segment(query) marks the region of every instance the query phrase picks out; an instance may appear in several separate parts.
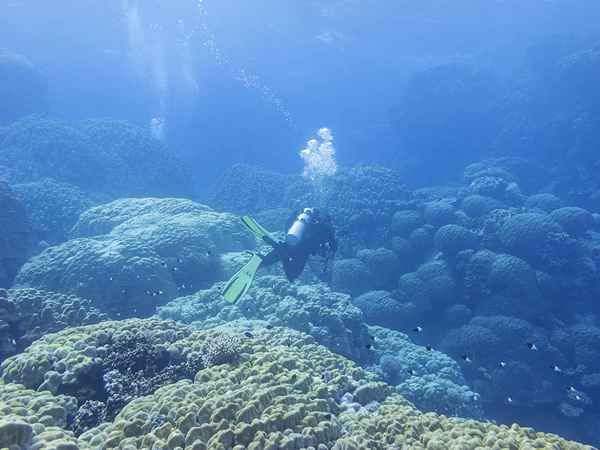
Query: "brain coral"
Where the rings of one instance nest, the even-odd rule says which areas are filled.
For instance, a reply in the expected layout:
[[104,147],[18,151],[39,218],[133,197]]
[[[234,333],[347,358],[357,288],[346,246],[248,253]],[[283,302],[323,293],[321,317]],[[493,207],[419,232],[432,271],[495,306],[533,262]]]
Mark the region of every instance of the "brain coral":
[[19,274],[18,286],[39,288],[72,294],[91,299],[97,308],[115,315],[147,315],[153,313],[155,306],[177,296],[211,284],[219,279],[221,269],[219,257],[222,253],[243,250],[254,247],[254,237],[243,228],[236,217],[230,214],[218,213],[186,200],[162,199],[134,199],[130,201],[123,200],[91,210],[84,214],[74,231],[83,233],[110,230],[107,234],[70,240],[63,244],[49,248],[30,260]]
[[[341,450],[407,448],[420,450],[454,448],[457,444],[467,448],[537,448],[584,449],[582,445],[515,425],[511,427],[445,417],[433,413],[423,414],[383,383],[374,381],[373,377],[350,362],[318,345],[309,336],[281,328],[262,328],[245,337],[244,349],[238,360],[200,369],[193,380],[183,380],[169,384],[126,405],[118,416],[87,431],[78,438],[58,427],[48,433],[36,424],[27,426],[16,403],[5,408],[10,413],[1,419],[0,439],[19,438],[14,444],[29,445],[32,439],[41,447],[60,448],[52,442],[59,438],[64,441],[62,449],[121,448],[153,448],[283,450],[306,448]],[[194,352],[223,330],[208,330],[170,338],[164,334],[161,339],[168,341],[169,352]],[[69,348],[77,354],[84,354],[86,345],[93,350],[99,343],[85,337],[101,332],[98,326],[77,329],[78,338],[87,344]],[[109,332],[118,332],[119,327],[161,329],[159,322],[134,320],[110,325]],[[74,338],[71,330],[44,337],[45,346],[52,348]],[[29,358],[42,348],[35,345],[24,354]],[[19,389],[0,383],[0,392]],[[50,399],[50,405],[60,405],[60,400],[42,393]],[[72,408],[72,400],[65,398],[62,403]],[[27,390],[25,398],[37,395]],[[162,330],[172,329],[173,325],[163,325]]]

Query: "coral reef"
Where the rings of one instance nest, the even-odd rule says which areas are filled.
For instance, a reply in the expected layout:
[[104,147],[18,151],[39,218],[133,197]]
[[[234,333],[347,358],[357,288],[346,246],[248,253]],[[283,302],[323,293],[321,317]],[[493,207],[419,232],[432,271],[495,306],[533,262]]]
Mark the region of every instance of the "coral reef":
[[[118,201],[92,209],[83,214],[74,229],[74,235],[95,235],[70,240],[63,244],[49,248],[30,260],[20,271],[16,285],[20,287],[32,287],[71,294],[92,300],[94,306],[113,317],[146,316],[153,313],[156,306],[178,296],[210,285],[221,278],[220,254],[254,247],[254,237],[243,228],[234,215],[216,212],[188,200],[166,199],[132,199]],[[106,234],[95,236],[98,231]]]
[[371,325],[378,325],[383,327],[394,328],[398,326],[398,322],[402,321],[402,316],[409,314],[411,305],[403,304],[396,300],[389,292],[380,290],[381,291],[370,291],[354,298],[351,302],[363,312],[366,322]]
[[374,347],[379,363],[368,368],[382,377],[384,381],[396,386],[397,391],[423,411],[472,418],[483,418],[482,406],[479,395],[468,388],[459,366],[453,359],[438,351],[429,351],[424,347],[414,344],[406,334],[381,327],[371,326],[368,331],[376,339]]
[[79,447],[76,439],[71,432],[67,430],[68,420],[77,412],[77,399],[65,395],[56,396],[46,391],[38,392],[26,388],[18,384],[5,384],[0,382],[0,448],[41,448],[51,450],[77,450]]
[[117,200],[91,208],[81,214],[78,220],[72,229],[71,236],[81,238],[108,234],[117,226],[139,216],[151,213],[162,215],[174,215],[184,213],[201,213],[210,211],[209,207],[186,199],[166,198],[128,198]]
[[43,179],[39,181],[12,186],[24,205],[30,218],[31,224],[37,239],[44,241],[48,244],[56,244],[64,241],[68,238],[69,232],[78,219],[80,214],[94,205],[95,201],[75,186],[50,179]]
[[354,168],[339,169],[336,174],[325,179],[320,183],[313,184],[300,179],[288,186],[283,201],[285,206],[297,209],[313,205],[328,209],[331,215],[340,239],[338,254],[347,257],[353,255],[358,248],[377,248],[385,244],[385,240],[391,219],[400,204],[405,204],[409,199],[409,194],[397,172],[382,167],[372,166],[363,166]]
[[215,334],[196,354],[169,351],[169,346],[192,332],[185,327],[172,322],[146,321],[105,322],[97,326],[70,328],[53,335],[48,335],[37,341],[26,351],[6,361],[0,368],[3,380],[17,382],[39,391],[49,391],[54,394],[75,396],[78,407],[73,421],[61,426],[70,426],[77,435],[105,420],[112,420],[120,410],[136,398],[151,394],[162,386],[173,383],[185,378],[192,379],[199,369],[232,360],[232,355],[238,354],[242,347],[241,343]]
[[[373,283],[376,289],[388,289],[394,287],[401,267],[401,263],[394,251],[384,248],[378,248],[376,249],[364,249],[357,252],[357,258],[363,262],[367,267],[373,280]],[[344,283],[339,284],[344,286]]]
[[355,258],[348,258],[346,259],[336,259],[333,265],[332,280],[331,284],[333,289],[337,291],[347,293],[356,296],[361,294],[375,287],[375,281],[372,273],[369,269],[366,264],[359,259]]
[[147,131],[123,122],[104,120],[92,120],[80,122],[67,122],[38,118],[27,118],[9,125],[0,142],[0,164],[9,168],[9,181],[13,183],[25,183],[38,182],[45,178],[52,178],[58,182],[71,184],[86,192],[102,196],[106,199],[130,196],[190,196],[193,192],[191,179],[184,165],[158,141],[151,138]]
[[162,141],[152,138],[148,130],[123,121],[109,120],[86,120],[75,124],[78,129],[100,147],[101,168],[105,170],[108,183],[100,188],[100,192],[105,192],[113,198],[142,196],[146,197],[159,196],[166,196],[185,197],[193,194],[192,178],[184,163],[172,152],[167,149]]
[[477,238],[475,234],[465,227],[458,225],[449,224],[439,228],[434,237],[435,247],[440,251],[449,257],[456,255],[460,251],[477,247]]
[[556,196],[552,194],[548,193],[541,193],[529,196],[525,202],[524,207],[529,210],[539,210],[543,211],[547,213],[560,208],[563,206],[563,202]]
[[235,165],[226,171],[214,188],[209,204],[215,209],[242,214],[254,214],[269,209],[281,208],[290,206],[283,201],[281,193],[285,191],[288,185],[294,181],[295,177],[269,172],[256,167],[241,165]]
[[[584,449],[583,445],[515,425],[509,427],[421,412],[369,373],[318,345],[307,335],[282,328],[263,328],[245,334],[238,359],[198,369],[193,380],[173,380],[149,394],[130,402],[112,419],[107,419],[77,437],[66,429],[81,422],[95,411],[93,403],[81,403],[82,398],[30,391],[17,384],[0,383],[0,404],[4,413],[0,422],[0,444],[5,445],[35,445],[45,448],[116,448],[265,449],[330,448],[335,450],[369,448],[377,450],[388,448],[446,448],[458,444],[472,448],[536,447],[541,448]],[[163,321],[132,320],[109,323],[104,328],[93,326],[68,330],[45,337],[21,356],[14,357],[1,367],[4,380],[20,358],[34,358],[61,344],[68,343],[63,353],[73,353],[69,367],[84,355],[106,349],[111,335],[124,335],[143,328],[152,333],[156,342],[162,342],[170,354],[194,354],[222,333],[241,333],[233,327],[197,332]],[[72,416],[78,400],[85,408],[85,413]],[[20,405],[33,403],[37,408],[24,408]],[[86,345],[76,345],[77,338]]]
[[36,340],[48,333],[55,332],[71,326],[94,324],[106,319],[106,316],[91,306],[90,301],[78,298],[74,296],[32,289],[14,289],[7,291],[0,290],[0,353],[0,363],[8,356],[23,350]]
[[0,234],[0,288],[7,288],[11,286],[15,276],[22,265],[33,251],[35,238],[34,237],[30,221],[24,206],[6,183],[0,181],[0,223],[2,231]]
[[358,361],[364,362],[372,360],[371,343],[360,309],[353,306],[348,295],[333,292],[324,285],[291,285],[283,276],[259,276],[246,296],[237,305],[230,305],[221,297],[219,284],[207,290],[202,290],[190,296],[179,298],[158,309],[158,317],[190,323],[196,328],[205,329],[241,318],[265,320],[273,325],[284,326],[312,335],[316,341],[337,353]]

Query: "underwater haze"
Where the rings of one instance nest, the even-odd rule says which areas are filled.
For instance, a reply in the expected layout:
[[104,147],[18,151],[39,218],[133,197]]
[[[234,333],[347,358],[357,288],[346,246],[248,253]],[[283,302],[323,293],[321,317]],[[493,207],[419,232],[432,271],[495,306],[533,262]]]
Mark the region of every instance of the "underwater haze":
[[3,0],[0,4],[0,448],[163,449],[428,449],[525,448],[592,449],[600,445],[600,124],[600,3],[596,0],[210,0]]

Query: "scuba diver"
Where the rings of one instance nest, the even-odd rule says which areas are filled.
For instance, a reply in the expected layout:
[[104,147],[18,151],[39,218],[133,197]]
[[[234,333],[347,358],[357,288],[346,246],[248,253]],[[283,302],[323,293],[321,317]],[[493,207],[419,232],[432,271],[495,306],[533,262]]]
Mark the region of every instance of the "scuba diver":
[[284,241],[277,241],[259,224],[253,219],[247,216],[241,218],[243,224],[262,241],[274,248],[265,255],[253,253],[249,262],[233,276],[225,286],[222,293],[226,300],[235,304],[249,289],[259,268],[269,266],[277,262],[281,262],[287,278],[290,282],[294,281],[303,271],[306,264],[311,256],[316,256],[323,259],[323,269],[315,272],[322,281],[329,281],[331,274],[330,265],[337,249],[337,243],[331,219],[328,213],[316,208],[305,208],[291,216],[286,225],[286,237]]

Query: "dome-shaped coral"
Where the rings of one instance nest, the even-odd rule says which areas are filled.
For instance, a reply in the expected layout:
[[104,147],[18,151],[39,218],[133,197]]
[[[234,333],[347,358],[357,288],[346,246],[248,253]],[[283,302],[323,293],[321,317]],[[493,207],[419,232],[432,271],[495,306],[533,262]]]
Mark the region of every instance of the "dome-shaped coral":
[[373,276],[366,265],[360,260],[353,257],[348,259],[340,259],[336,260],[333,266],[332,279],[332,286],[334,290],[347,293],[354,296],[359,295],[371,289],[374,285],[374,281]]
[[400,236],[407,236],[414,230],[419,227],[424,223],[422,218],[420,214],[416,211],[412,210],[403,210],[395,212],[392,218],[391,228],[392,232]]
[[517,257],[503,254],[496,256],[491,266],[488,282],[489,288],[495,293],[511,297],[517,297],[529,302],[538,298],[537,280],[535,272],[528,263]]
[[563,206],[563,201],[554,195],[549,193],[541,193],[539,194],[535,194],[528,197],[524,204],[525,208],[529,210],[533,210],[537,209],[548,213]]
[[578,237],[583,235],[593,227],[594,219],[591,213],[583,208],[575,207],[565,207],[554,210],[550,214],[550,218],[560,225],[563,229],[565,231],[571,235]]
[[389,292],[385,291],[371,291],[354,298],[352,303],[361,310],[365,316],[366,322],[370,325],[377,325],[393,329],[397,327],[407,307],[395,300]]
[[475,194],[465,197],[462,201],[461,207],[469,217],[478,218],[495,209],[503,208],[503,203],[493,198]]
[[475,248],[477,245],[477,236],[467,228],[457,225],[451,225],[442,226],[435,234],[434,240],[436,248],[447,256],[451,257],[463,250]]
[[377,289],[393,288],[396,282],[401,263],[398,257],[393,251],[385,248],[380,248],[376,249],[365,249],[361,250],[357,253],[357,257],[367,266],[371,274]]
[[536,255],[548,242],[552,233],[560,233],[562,230],[560,226],[549,217],[545,215],[534,213],[515,214],[505,220],[499,231],[499,238],[502,245],[512,254],[528,259],[528,256]]
[[426,222],[436,227],[447,225],[455,222],[455,207],[450,201],[442,200],[426,203],[424,209],[424,217]]

